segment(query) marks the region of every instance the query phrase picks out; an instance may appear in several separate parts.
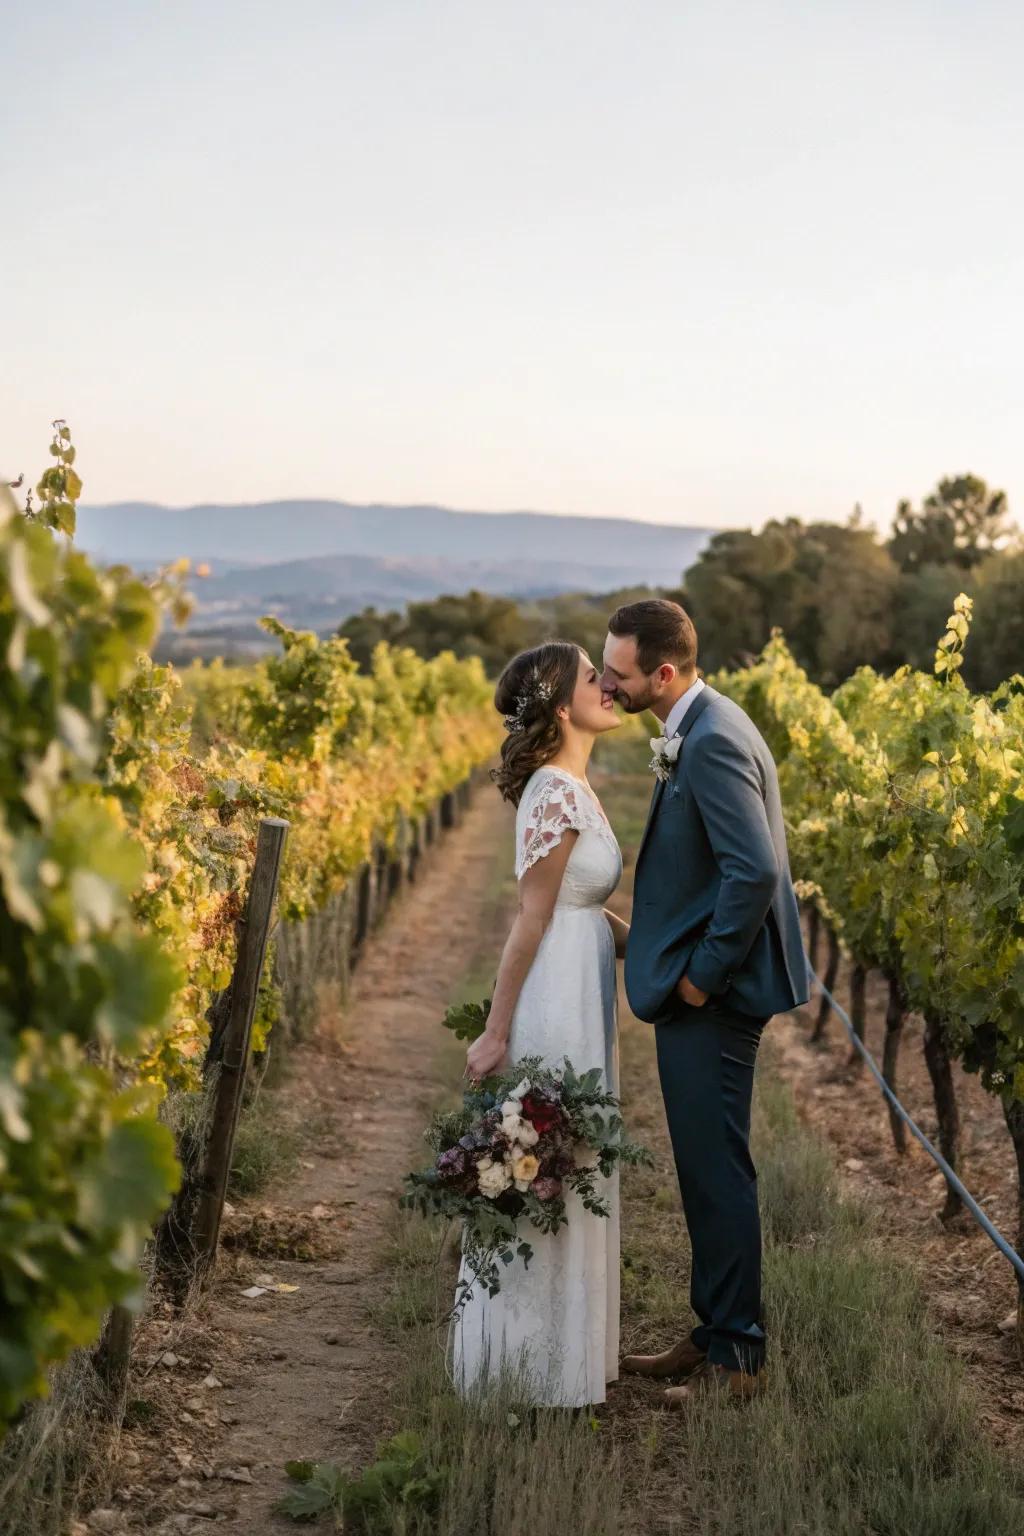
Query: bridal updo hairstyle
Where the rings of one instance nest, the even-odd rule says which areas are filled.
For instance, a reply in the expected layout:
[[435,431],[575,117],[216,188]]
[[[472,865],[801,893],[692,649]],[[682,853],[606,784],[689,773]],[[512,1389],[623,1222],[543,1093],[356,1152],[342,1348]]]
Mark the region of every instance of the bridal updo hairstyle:
[[516,806],[531,775],[555,755],[561,742],[561,729],[556,710],[571,703],[579,673],[580,651],[578,646],[568,641],[554,640],[520,653],[507,664],[497,684],[494,699],[496,710],[505,717],[507,733],[501,749],[501,764],[491,775],[503,798]]

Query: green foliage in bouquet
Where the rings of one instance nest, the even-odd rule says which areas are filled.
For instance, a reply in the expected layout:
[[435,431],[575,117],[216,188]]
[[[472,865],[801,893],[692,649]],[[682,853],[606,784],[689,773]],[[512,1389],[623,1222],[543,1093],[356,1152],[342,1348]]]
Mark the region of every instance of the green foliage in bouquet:
[[646,1149],[624,1139],[618,1099],[605,1089],[600,1067],[579,1074],[567,1058],[562,1069],[544,1068],[539,1057],[523,1058],[509,1072],[489,1077],[465,1091],[461,1107],[435,1115],[424,1136],[436,1156],[431,1167],[408,1174],[401,1206],[425,1215],[463,1221],[465,1272],[459,1284],[453,1315],[467,1303],[477,1282],[492,1296],[499,1292],[502,1270],[519,1258],[527,1268],[534,1253],[524,1234],[529,1227],[552,1235],[568,1222],[567,1197],[575,1194],[586,1211],[605,1219],[611,1213],[599,1183],[623,1163],[650,1163]]
[[472,1042],[484,1034],[491,1007],[491,999],[485,999],[482,1003],[466,1002],[452,1005],[448,1009],[442,1022],[443,1027],[450,1030],[457,1039]]

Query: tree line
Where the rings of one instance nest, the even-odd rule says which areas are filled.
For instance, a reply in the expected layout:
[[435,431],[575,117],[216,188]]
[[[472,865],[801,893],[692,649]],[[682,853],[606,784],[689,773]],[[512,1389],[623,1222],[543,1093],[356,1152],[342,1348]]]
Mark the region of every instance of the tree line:
[[742,664],[759,653],[776,627],[784,630],[792,655],[816,683],[834,687],[863,664],[888,672],[903,664],[929,669],[935,642],[958,592],[972,596],[975,616],[965,678],[971,687],[987,692],[1024,666],[1024,542],[1011,526],[1007,496],[972,474],[944,478],[919,506],[900,501],[887,537],[866,524],[858,507],[845,524],[772,519],[759,530],[726,530],[715,535],[675,587],[622,589],[599,594],[573,594],[537,599],[513,599],[473,591],[410,604],[405,612],[364,609],[338,626],[359,663],[366,665],[378,640],[409,646],[427,658],[449,649],[459,657],[479,656],[492,676],[513,653],[557,634],[577,640],[595,657],[601,653],[608,613],[621,602],[656,591],[682,602],[698,627],[705,670]]

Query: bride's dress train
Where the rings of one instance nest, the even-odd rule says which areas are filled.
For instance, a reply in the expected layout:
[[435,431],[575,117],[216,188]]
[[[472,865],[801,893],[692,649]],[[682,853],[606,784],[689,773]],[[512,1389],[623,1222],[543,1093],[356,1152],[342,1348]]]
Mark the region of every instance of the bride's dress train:
[[[455,1383],[464,1392],[497,1375],[503,1365],[527,1376],[530,1399],[548,1406],[580,1406],[604,1401],[606,1384],[617,1377],[619,1334],[619,1196],[617,1172],[599,1186],[611,1209],[608,1220],[586,1212],[575,1192],[566,1193],[567,1225],[554,1235],[529,1231],[533,1254],[528,1269],[518,1257],[502,1274],[499,1295],[489,1298],[478,1284],[452,1325],[452,1364]],[[580,1073],[600,1065],[610,1092],[618,1093],[615,951],[612,933],[602,908],[622,877],[620,848],[600,807],[587,785],[560,769],[542,766],[530,778],[519,805],[516,824],[516,878],[553,849],[570,828],[579,834],[566,866],[554,914],[520,994],[510,1032],[509,1061],[536,1055],[548,1066],[559,1067],[567,1056]]]

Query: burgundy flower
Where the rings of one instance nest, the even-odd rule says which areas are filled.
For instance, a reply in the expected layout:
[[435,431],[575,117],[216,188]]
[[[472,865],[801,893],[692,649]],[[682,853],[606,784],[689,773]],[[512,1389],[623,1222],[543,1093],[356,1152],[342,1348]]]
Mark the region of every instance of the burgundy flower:
[[561,1106],[550,1100],[528,1092],[522,1102],[522,1115],[529,1120],[540,1135],[544,1135],[561,1123],[564,1118]]
[[558,1178],[550,1176],[539,1176],[532,1182],[531,1191],[540,1201],[547,1202],[555,1199],[562,1195],[562,1181]]

